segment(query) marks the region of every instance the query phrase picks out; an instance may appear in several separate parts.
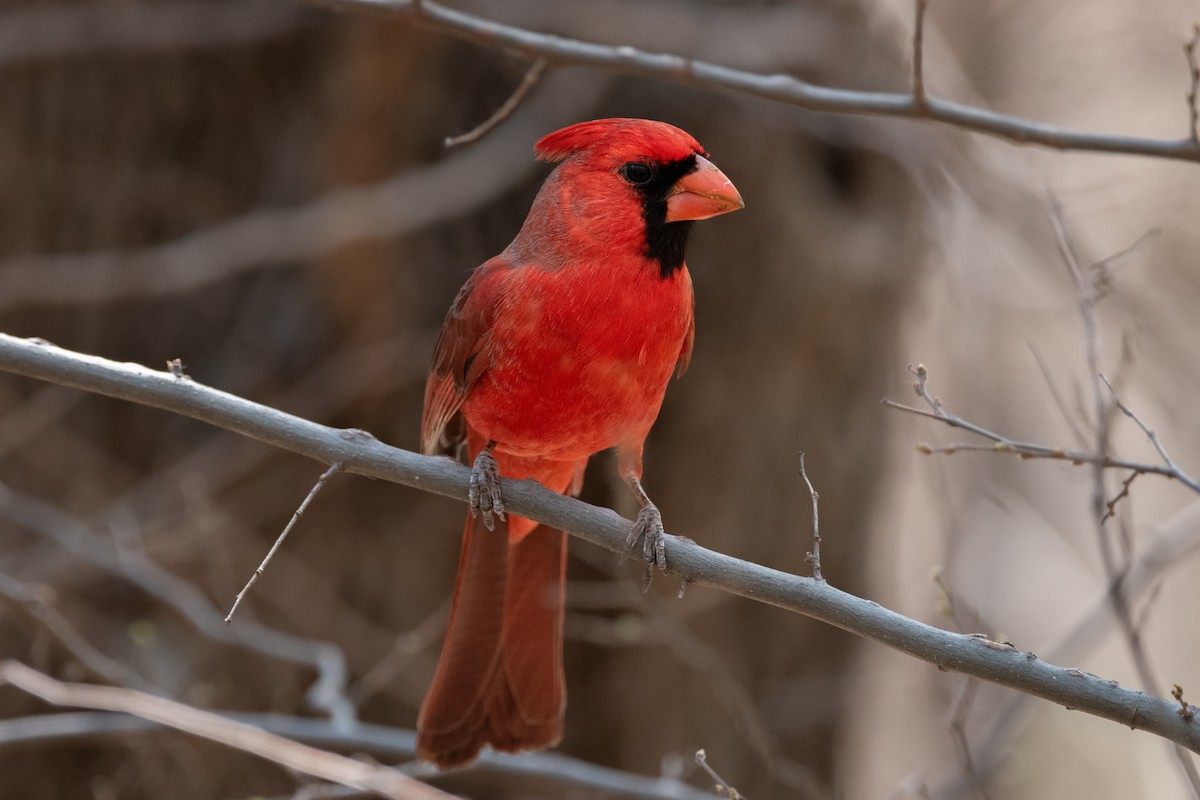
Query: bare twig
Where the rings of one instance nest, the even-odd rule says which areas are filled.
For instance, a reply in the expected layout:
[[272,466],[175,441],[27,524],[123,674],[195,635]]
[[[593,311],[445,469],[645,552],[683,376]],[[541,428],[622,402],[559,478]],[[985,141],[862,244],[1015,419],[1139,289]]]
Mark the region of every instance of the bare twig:
[[264,558],[240,592],[238,593],[232,606],[224,619],[224,623],[230,623],[243,599],[265,570],[270,561],[289,533],[301,518],[309,505],[331,476],[342,470],[341,462],[334,462],[316,481]]
[[[1188,723],[1175,714],[1175,705],[1162,697],[1151,697],[1094,676],[1046,663],[1029,653],[937,629],[815,580],[795,576],[708,550],[683,537],[670,536],[671,573],[690,576],[695,582],[803,614],[899,650],[946,670],[969,674],[1140,730],[1146,730],[1200,753],[1200,724]],[[36,340],[24,340],[0,333],[0,369],[164,409],[225,428],[328,464],[342,461],[346,472],[390,481],[464,501],[471,470],[445,457],[423,456],[386,445],[361,431],[333,429],[199,384],[177,380],[168,373],[76,353]],[[502,480],[507,505],[516,514],[567,532],[619,554],[624,553],[632,523],[613,512],[549,491],[533,481]]]
[[154,691],[153,686],[124,665],[106,655],[94,646],[56,609],[48,596],[51,592],[48,587],[34,587],[28,586],[4,573],[0,573],[0,595],[19,605],[38,621],[86,668],[105,681],[147,691]]
[[[623,647],[635,642],[645,645],[661,643],[669,648],[680,668],[699,675],[705,690],[728,713],[733,728],[761,761],[761,771],[781,789],[785,787],[801,798],[831,798],[836,795],[812,769],[791,759],[784,751],[778,735],[766,718],[763,707],[728,667],[725,648],[696,634],[687,623],[687,617],[704,618],[715,606],[729,603],[730,597],[709,593],[684,607],[671,603],[664,605],[661,596],[645,594],[629,580],[618,579],[613,581],[574,583],[568,586],[567,636],[571,639],[585,641],[607,647]],[[599,572],[618,578],[615,568],[619,563],[593,550],[582,548],[574,552]],[[583,613],[585,609],[619,610],[625,612],[615,618],[610,615],[598,617]],[[813,706],[810,711],[819,716],[825,715],[825,709]],[[641,622],[636,627],[621,623],[635,619]]]
[[[1159,584],[1164,572],[1179,565],[1200,549],[1200,504],[1195,504],[1189,509],[1181,512],[1171,525],[1145,547],[1127,571],[1123,586],[1125,595],[1131,603]],[[982,774],[990,774],[1011,751],[1015,735],[1032,716],[1036,708],[1030,695],[1012,694],[1000,707],[989,714],[986,731],[977,738],[974,762]],[[1051,662],[1079,662],[1106,637],[1109,630],[1116,621],[1108,602],[1109,590],[1106,585],[1097,597],[1082,606],[1086,610],[1066,628],[1066,633],[1047,649],[1045,656]],[[929,793],[931,797],[948,798],[961,796],[963,789],[945,785]]]
[[[987,799],[986,777],[978,767],[966,729],[979,684],[978,680],[968,677],[951,716],[949,723],[951,737],[959,762],[962,779],[976,799]],[[956,628],[960,633],[980,629],[982,620],[978,611],[957,597],[945,577],[944,571],[939,568],[934,571],[932,578],[941,595],[940,611],[952,619]],[[970,621],[965,620],[959,609],[964,609],[970,616]]]
[[800,473],[810,492],[813,509],[812,513],[813,529],[813,550],[805,555],[805,559],[812,567],[812,576],[815,580],[824,581],[821,569],[820,556],[820,546],[822,541],[819,526],[819,496],[812,483],[806,473],[804,460],[805,456],[804,452],[800,452],[799,456],[800,462]]
[[[288,265],[323,256],[352,242],[398,236],[484,204],[540,169],[532,158],[513,157],[514,153],[527,153],[531,142],[544,131],[538,114],[530,114],[527,119],[516,120],[476,147],[457,150],[438,162],[407,169],[377,184],[334,190],[304,205],[291,208],[262,208],[160,244],[145,247],[74,253],[23,256],[0,261],[0,309],[42,303],[62,305],[103,302],[129,297],[156,297],[191,291],[263,265]],[[552,98],[566,113],[590,104],[596,90],[585,89],[565,100]],[[552,101],[533,96],[529,106]]]
[[968,678],[953,713],[950,724],[952,736],[960,764],[961,771],[967,784],[976,800],[988,800],[989,796],[986,783],[975,762],[966,732],[966,725],[979,684],[976,680]]
[[1200,63],[1197,58],[1197,51],[1200,46],[1200,23],[1194,23],[1191,38],[1185,43],[1184,48],[1189,69],[1190,85],[1187,99],[1190,122],[1191,140],[1200,145],[1200,110],[1198,106],[1200,91]]
[[1171,694],[1180,704],[1180,708],[1178,712],[1182,718],[1190,722],[1194,719],[1197,710],[1195,706],[1191,705],[1184,700],[1184,695],[1182,687],[1178,684],[1174,684]]
[[705,750],[701,749],[695,753],[695,761],[712,779],[715,783],[715,789],[721,797],[727,798],[730,800],[747,800],[733,787],[729,786],[707,762]]
[[273,0],[238,0],[234,2],[200,2],[196,0],[175,0],[171,2],[129,3],[116,7],[85,4],[42,4],[20,8],[8,6],[0,18],[0,64],[68,57],[113,50],[125,53],[141,51],[164,51],[179,52],[186,49],[217,47],[257,41],[297,29],[310,19],[303,8]]
[[411,658],[438,640],[445,628],[450,608],[450,601],[448,597],[442,604],[431,613],[416,627],[397,636],[394,643],[387,653],[365,672],[350,688],[348,694],[356,704],[360,704],[382,688],[392,682],[403,666],[409,662]]
[[[944,571],[939,567],[933,571],[932,579],[939,591],[940,596],[939,611],[949,617],[953,622],[956,630],[961,633],[967,633],[973,630],[980,630],[984,621],[978,610],[961,600],[953,591],[945,577]],[[965,619],[960,610],[969,615],[969,619]]]
[[1136,462],[1114,457],[1108,454],[1033,443],[1009,438],[946,411],[941,401],[931,396],[927,390],[928,372],[924,365],[909,365],[909,371],[918,378],[913,388],[930,407],[929,411],[882,398],[882,405],[904,412],[937,420],[949,426],[970,432],[992,442],[992,446],[973,443],[955,443],[937,447],[921,443],[916,448],[923,454],[939,454],[952,455],[961,451],[970,451],[1014,454],[1022,458],[1036,458],[1099,466],[1104,469],[1121,469],[1162,476],[1176,480],[1200,494],[1200,482],[1178,469],[1170,466]]
[[395,800],[448,800],[451,796],[393,769],[374,765],[298,743],[246,724],[167,699],[128,689],[61,682],[12,660],[0,662],[0,683],[7,683],[51,704],[121,712],[145,719],[246,752],[254,754],[301,773],[355,788],[374,792]]
[[[1085,269],[1067,229],[1061,206],[1052,195],[1047,198],[1050,219],[1055,235],[1056,244],[1065,267],[1076,286],[1077,302],[1083,327],[1086,362],[1093,396],[1093,412],[1095,416],[1095,453],[1101,458],[1107,458],[1111,421],[1110,408],[1099,384],[1099,331],[1095,316],[1096,294],[1090,273]],[[1093,474],[1092,510],[1097,521],[1103,517],[1106,493],[1103,476],[1104,464],[1099,461],[1089,461]],[[1101,529],[1101,549],[1110,578],[1115,572],[1108,550],[1107,538]]]
[[914,103],[918,108],[925,108],[927,99],[924,77],[924,25],[929,0],[915,0],[915,16],[912,53],[913,64],[912,87],[912,95]]
[[[830,793],[812,773],[803,768],[791,770],[784,776],[786,758],[780,740],[764,716],[762,706],[730,670],[723,649],[696,635],[681,617],[679,607],[672,603],[669,613],[655,596],[643,592],[627,580],[617,580],[598,585],[588,584],[586,593],[577,585],[568,588],[568,603],[574,613],[569,621],[568,636],[608,646],[627,646],[632,640],[660,642],[670,650],[680,668],[700,676],[705,689],[725,712],[771,778],[796,785],[802,797],[825,797]],[[617,626],[611,616],[589,625],[577,611],[582,605],[593,608],[627,610],[626,619],[635,618],[640,622],[637,636],[616,632]],[[616,564],[610,559],[584,549],[576,553],[599,571],[612,572]],[[692,611],[703,616],[704,610]]]
[[[485,771],[490,776],[509,776],[523,781],[538,780],[540,786],[555,783],[576,791],[583,789],[589,796],[597,793],[635,800],[713,800],[714,795],[665,776],[643,776],[592,764],[553,752],[512,755],[485,749],[475,762],[477,771]],[[415,731],[360,722],[347,727],[319,718],[289,716],[284,714],[220,713],[222,718],[250,725],[280,736],[317,747],[355,752],[366,752],[380,758],[406,761],[415,757]],[[76,740],[94,740],[97,736],[159,731],[158,724],[122,713],[104,712],[64,712],[0,720],[0,747],[18,744],[67,743]],[[403,771],[427,773],[418,765],[404,765]]]
[[1158,237],[1162,232],[1161,227],[1154,227],[1144,232],[1136,238],[1128,245],[1090,264],[1089,271],[1095,273],[1096,290],[1102,297],[1110,287],[1113,266],[1118,262],[1137,252],[1148,243]]
[[605,45],[511,26],[445,6],[431,0],[421,0],[419,12],[413,0],[309,0],[317,4],[340,9],[372,10],[402,15],[461,38],[546,58],[552,66],[572,64],[660,78],[714,89],[726,89],[798,106],[806,110],[927,120],[997,137],[1015,145],[1033,144],[1055,149],[1129,154],[1200,162],[1200,143],[1188,136],[1177,141],[1064,130],[1055,126],[938,98],[925,93],[923,102],[918,102],[912,92],[896,93],[846,90],[814,85],[785,74],[764,75],[675,54],[646,51],[626,45]]
[[[64,549],[105,570],[124,578],[140,589],[170,606],[205,636],[275,658],[305,665],[315,670],[317,677],[306,696],[312,707],[323,711],[343,725],[352,722],[356,715],[354,706],[345,695],[346,665],[341,649],[331,643],[302,638],[252,622],[245,622],[234,628],[224,625],[221,614],[197,588],[161,567],[138,551],[114,552],[81,521],[57,508],[0,483],[0,517],[49,538]],[[178,382],[168,372],[159,375],[181,387],[197,388],[199,384]]]
[[[1107,384],[1112,397],[1116,399],[1116,393],[1099,368],[1099,328],[1096,316],[1097,295],[1092,272],[1083,268],[1073,241],[1069,234],[1061,207],[1054,198],[1049,197],[1051,220],[1061,256],[1076,285],[1080,315],[1082,319],[1087,366],[1094,400],[1096,453],[1104,458],[1109,452],[1114,405],[1104,393],[1102,383]],[[1130,562],[1127,546],[1123,562],[1118,564],[1105,523],[1108,518],[1106,498],[1107,494],[1104,467],[1099,461],[1092,463],[1092,508],[1098,545],[1109,588],[1109,601],[1142,684],[1150,693],[1162,694],[1127,596],[1124,585]],[[1193,797],[1200,800],[1200,774],[1192,758],[1183,748],[1176,745],[1171,749]],[[1125,412],[1134,418],[1155,444],[1169,468],[1174,465],[1150,430],[1129,412]],[[1173,475],[1180,474],[1176,467]]]
[[34,393],[17,406],[5,409],[0,417],[0,459],[4,458],[27,442],[36,441],[39,434],[72,410],[79,401],[79,395],[74,393],[63,393],[61,387],[47,386]]
[[477,141],[511,116],[525,97],[539,81],[548,65],[546,58],[539,56],[528,69],[519,85],[500,107],[482,123],[466,133],[445,138],[444,147],[450,148]]
[[1053,401],[1064,423],[1069,427],[1076,442],[1079,446],[1085,446],[1086,438],[1083,431],[1080,427],[1075,414],[1071,412],[1065,399],[1057,384],[1054,374],[1041,351],[1033,342],[1028,342],[1030,350],[1039,369]]
[[1126,416],[1137,424],[1153,445],[1166,465],[1172,476],[1195,491],[1200,492],[1200,481],[1183,472],[1167,452],[1164,446],[1154,430],[1150,429],[1144,421],[1123,402],[1113,385],[1103,373],[1099,373],[1099,377],[1111,393],[1113,401],[1119,410]]
[[1101,520],[1102,524],[1116,515],[1116,507],[1121,500],[1129,496],[1131,487],[1136,478],[1143,473],[1138,471],[1132,471],[1122,482],[1122,486],[1119,492],[1106,502],[1104,515]]

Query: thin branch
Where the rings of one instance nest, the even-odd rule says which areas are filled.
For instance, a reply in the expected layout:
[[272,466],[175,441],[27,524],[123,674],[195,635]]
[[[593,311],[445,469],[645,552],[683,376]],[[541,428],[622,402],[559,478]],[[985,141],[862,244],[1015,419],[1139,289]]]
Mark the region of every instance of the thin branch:
[[[582,789],[634,800],[713,800],[714,795],[665,776],[643,776],[600,766],[552,752],[512,755],[485,749],[474,763],[472,772],[527,780],[536,779],[543,785],[551,781],[573,789]],[[366,723],[344,727],[327,720],[278,714],[222,713],[222,717],[320,748],[369,753],[379,758],[407,760],[415,757],[415,731]],[[121,713],[103,712],[63,712],[0,721],[0,747],[16,744],[58,743],[101,736],[156,731],[161,729],[157,724]],[[418,771],[419,767],[406,766],[406,770]]]
[[1197,57],[1197,52],[1200,47],[1200,23],[1194,23],[1191,38],[1183,45],[1189,69],[1190,87],[1187,97],[1187,101],[1190,121],[1191,140],[1200,146],[1200,109],[1198,105],[1200,101],[1200,64]]
[[[790,761],[784,753],[780,740],[764,716],[762,706],[732,673],[726,662],[724,648],[695,634],[682,616],[678,605],[672,604],[669,612],[658,598],[643,592],[630,581],[617,579],[600,583],[575,584],[568,586],[568,607],[572,610],[567,629],[568,637],[609,647],[630,645],[628,634],[617,634],[612,616],[590,619],[579,609],[624,610],[636,615],[644,627],[635,639],[641,644],[664,644],[671,652],[679,668],[699,676],[710,695],[729,716],[733,728],[760,760],[763,771],[773,780],[796,790],[797,796],[808,798],[833,797],[831,790],[807,767]],[[618,563],[598,552],[582,549],[576,554],[596,570],[617,578],[614,568]],[[706,599],[688,605],[687,615],[703,617],[714,605],[728,602],[728,597],[710,595]]]
[[1043,354],[1031,340],[1028,345],[1056,407],[1060,414],[1064,423],[1069,427],[1077,443],[1082,446],[1086,441],[1086,437],[1079,426],[1076,416],[1069,409],[1066,401],[1056,382],[1055,377]]
[[1131,243],[1105,257],[1094,262],[1091,266],[1091,270],[1103,273],[1096,281],[1099,288],[1106,288],[1109,282],[1108,274],[1112,265],[1136,253],[1146,245],[1162,234],[1162,227],[1154,227],[1147,230],[1134,239]]
[[[785,757],[782,745],[776,733],[764,716],[762,707],[755,697],[734,675],[727,662],[724,649],[695,634],[677,614],[677,606],[666,612],[662,604],[628,581],[617,581],[617,591],[621,592],[630,607],[638,609],[649,633],[653,634],[670,650],[681,669],[698,675],[716,703],[729,715],[732,725],[759,760],[764,770],[774,779],[779,779],[779,766]],[[826,795],[813,776],[805,775],[808,779],[803,797],[819,797]],[[605,558],[606,566],[611,570],[612,560]]]
[[961,451],[970,451],[1014,454],[1024,458],[1035,458],[1070,462],[1074,464],[1087,464],[1106,469],[1120,469],[1158,475],[1178,481],[1200,495],[1200,481],[1175,467],[1126,460],[1103,453],[1083,451],[1016,440],[990,430],[946,411],[940,400],[931,396],[927,388],[928,372],[923,364],[908,367],[917,378],[914,389],[931,408],[926,410],[909,406],[884,397],[880,403],[886,407],[939,421],[949,426],[970,432],[992,442],[992,446],[975,443],[954,443],[937,447],[921,443],[916,448],[923,454],[941,454],[952,455]]
[[964,779],[976,800],[989,800],[990,795],[984,778],[977,767],[966,731],[966,725],[979,684],[976,680],[968,678],[954,711],[950,723],[952,736]]
[[80,397],[77,393],[63,393],[61,387],[47,386],[33,394],[20,405],[13,408],[6,408],[0,418],[0,460],[4,458],[27,442],[35,440],[43,430],[51,426],[72,410],[79,401]]
[[[1172,524],[1146,546],[1127,571],[1123,584],[1126,597],[1132,602],[1159,584],[1165,572],[1183,563],[1200,549],[1200,506],[1194,505],[1180,513]],[[999,762],[1010,754],[1017,733],[1032,717],[1036,706],[1031,695],[1014,693],[997,709],[993,709],[987,718],[987,731],[976,739],[981,743],[973,749],[979,755],[974,761],[985,776],[998,768]],[[1109,589],[1107,585],[1096,597],[1081,606],[1086,610],[1066,628],[1067,632],[1046,650],[1046,659],[1053,662],[1080,661],[1104,640],[1115,620],[1108,602]],[[930,797],[943,798],[960,797],[966,788],[946,784],[931,792]]]
[[923,109],[926,105],[927,99],[924,77],[924,27],[927,9],[929,0],[915,0],[915,17],[912,52],[913,73],[912,78],[912,96],[915,104]]
[[[1096,453],[1106,457],[1110,447],[1114,405],[1103,391],[1102,381],[1106,384],[1115,399],[1116,393],[1101,372],[1099,366],[1099,326],[1096,316],[1097,294],[1092,272],[1083,268],[1060,206],[1052,195],[1049,199],[1051,221],[1061,256],[1076,285],[1080,315],[1082,319],[1086,359],[1094,401]],[[1099,462],[1092,462],[1092,509],[1098,545],[1109,588],[1109,603],[1122,631],[1129,654],[1142,685],[1153,694],[1162,694],[1140,632],[1135,622],[1124,584],[1128,571],[1130,559],[1127,553],[1122,564],[1118,565],[1105,522],[1108,518],[1106,501],[1107,491],[1104,468]],[[1177,744],[1171,749],[1193,798],[1200,800],[1200,774],[1191,756]],[[1169,466],[1174,465],[1151,433],[1143,426]]]
[[60,254],[23,256],[0,261],[0,309],[32,304],[87,304],[133,297],[155,297],[191,291],[263,265],[285,265],[321,257],[352,242],[398,236],[444,218],[469,211],[503,193],[539,169],[532,158],[512,158],[513,153],[528,152],[529,143],[541,132],[535,119],[503,130],[478,147],[459,150],[439,162],[410,168],[378,184],[334,190],[306,204],[290,208],[262,208],[160,244],[137,248]]
[[260,564],[253,573],[243,588],[237,595],[233,604],[223,621],[229,624],[245,596],[263,573],[271,560],[289,533],[302,517],[306,509],[331,476],[342,470],[341,462],[335,462],[319,477],[293,515]]
[[1120,501],[1129,496],[1131,487],[1136,478],[1143,473],[1136,471],[1132,471],[1122,482],[1121,488],[1119,492],[1106,502],[1106,508],[1105,513],[1101,520],[1102,524],[1108,521],[1108,519],[1115,517],[1116,513],[1116,508]]
[[1113,402],[1122,413],[1137,424],[1153,445],[1169,470],[1172,476],[1200,493],[1200,481],[1183,472],[1167,452],[1156,432],[1148,427],[1144,421],[1123,402],[1113,385],[1103,373],[1099,373],[1099,377],[1111,393]]
[[[1181,720],[1170,701],[1138,692],[1089,674],[1052,665],[1014,647],[938,629],[822,583],[716,553],[680,536],[668,536],[668,571],[727,592],[800,613],[896,649],[946,670],[968,674],[1140,730],[1146,730],[1200,753],[1200,723]],[[204,386],[196,381],[179,381],[168,373],[68,351],[45,342],[0,334],[0,369],[170,411],[225,428],[327,464],[343,462],[346,472],[393,482],[465,501],[471,470],[447,458],[424,456],[385,445],[363,431],[334,429]],[[549,491],[532,481],[503,480],[506,503],[512,512],[564,531],[614,552],[624,553],[632,523],[613,512]]]
[[31,587],[5,574],[0,572],[0,595],[23,608],[47,630],[84,666],[99,678],[112,683],[148,691],[154,691],[154,687],[123,664],[111,658],[91,644],[52,604],[48,587]]
[[377,766],[298,743],[246,724],[167,699],[128,689],[60,682],[21,663],[9,660],[0,663],[0,684],[7,683],[51,704],[122,712],[259,756],[295,771],[347,786],[373,792],[395,800],[450,800],[451,796],[393,769]]
[[[959,763],[962,780],[977,800],[988,800],[986,777],[979,768],[966,728],[980,681],[968,676],[958,701],[955,704],[949,723],[951,737]],[[982,615],[974,608],[957,597],[940,566],[933,574],[933,580],[940,593],[939,610],[953,621],[958,632],[983,629]],[[970,619],[966,620],[960,610],[969,614]]]
[[813,111],[903,118],[932,121],[991,136],[1019,145],[1035,144],[1053,149],[1127,154],[1180,160],[1200,163],[1200,143],[1191,137],[1169,140],[1065,130],[1056,126],[938,98],[925,93],[920,103],[914,94],[846,90],[814,85],[785,74],[764,75],[675,54],[646,51],[626,45],[607,45],[519,28],[445,6],[430,0],[421,0],[419,9],[413,0],[309,0],[331,8],[373,11],[411,17],[414,21],[484,45],[546,58],[553,65],[580,65],[674,81],[712,89],[724,89],[774,100]]
[[701,749],[696,751],[695,756],[695,761],[710,777],[714,781],[716,790],[720,796],[732,800],[747,800],[735,788],[727,784],[720,776],[707,762],[705,750]]
[[477,141],[510,117],[525,97],[539,81],[548,65],[547,59],[539,56],[528,69],[519,85],[500,107],[482,123],[466,133],[444,139],[444,146],[450,148]]
[[1190,704],[1185,701],[1183,688],[1178,684],[1174,684],[1172,690],[1171,695],[1181,705],[1177,712],[1185,720],[1190,721],[1195,718],[1197,709],[1196,706]]
[[232,2],[199,2],[195,0],[176,0],[169,2],[123,3],[119,5],[79,4],[40,5],[6,10],[0,17],[0,64],[61,58],[108,51],[132,52],[155,51],[179,52],[184,49],[218,47],[258,41],[291,32],[312,21],[303,9],[273,0],[236,0]]
[[[126,580],[174,609],[203,635],[271,657],[307,666],[316,671],[316,679],[305,695],[309,704],[343,724],[351,723],[356,715],[355,707],[345,694],[346,670],[345,658],[340,648],[331,643],[299,637],[252,622],[244,622],[235,628],[224,625],[221,614],[204,595],[191,584],[159,566],[140,552],[129,550],[116,553],[81,521],[57,508],[0,483],[0,517],[52,540],[66,551]],[[196,387],[195,383],[179,381],[165,371],[160,375],[182,387]]]
[[401,670],[413,657],[439,640],[444,631],[451,604],[449,597],[435,609],[416,627],[397,636],[390,650],[372,666],[349,688],[348,695],[355,703],[360,705],[378,691],[392,683]]

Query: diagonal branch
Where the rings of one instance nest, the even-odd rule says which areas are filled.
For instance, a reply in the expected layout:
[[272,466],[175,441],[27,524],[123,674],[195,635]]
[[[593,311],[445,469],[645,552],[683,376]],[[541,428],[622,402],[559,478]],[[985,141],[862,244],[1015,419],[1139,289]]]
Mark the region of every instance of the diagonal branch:
[[124,688],[60,682],[21,663],[11,660],[0,662],[0,684],[7,683],[52,704],[122,712],[251,753],[301,773],[398,800],[448,800],[451,796],[393,769],[373,765],[295,742],[259,728],[164,698]]
[[[1010,645],[945,631],[909,618],[815,580],[792,575],[708,550],[683,537],[669,536],[669,571],[689,580],[811,617],[924,660],[943,670],[964,673],[1135,728],[1153,733],[1200,754],[1200,720],[1183,720],[1172,701],[1143,694],[1079,670],[1054,666]],[[398,483],[464,501],[471,470],[447,458],[424,456],[385,445],[363,431],[333,429],[161,371],[72,352],[39,340],[25,340],[0,333],[0,369],[162,409],[213,424],[328,464],[341,462],[346,472]],[[565,531],[614,552],[624,552],[631,523],[614,512],[552,492],[531,481],[504,480],[505,500],[512,512]]]
[[[1162,465],[1131,461],[1113,456],[1105,452],[1091,452],[1018,440],[999,434],[945,410],[940,400],[930,395],[927,388],[928,372],[923,364],[908,367],[917,380],[913,388],[931,409],[927,410],[905,405],[885,397],[881,401],[882,405],[899,411],[940,421],[948,426],[967,431],[987,440],[993,444],[960,442],[938,447],[922,443],[917,446],[918,451],[926,455],[937,454],[951,455],[963,451],[972,451],[1013,454],[1025,459],[1032,458],[1066,461],[1076,464],[1088,464],[1100,469],[1124,469],[1139,474],[1153,474],[1175,480],[1200,495],[1200,481],[1180,469],[1169,457],[1165,457],[1166,464]],[[1135,416],[1134,418],[1155,442],[1161,455],[1165,455],[1153,434]]]
[[477,141],[506,120],[513,114],[525,97],[539,81],[545,71],[548,61],[543,57],[538,57],[529,68],[518,86],[499,108],[483,122],[466,133],[445,138],[444,147],[450,148]]
[[1195,23],[1193,27],[1191,36],[1184,46],[1189,72],[1190,86],[1187,98],[1190,126],[1190,135],[1193,142],[1200,144],[1200,110],[1198,106],[1200,90],[1200,62],[1197,58],[1197,52],[1200,47],[1200,23]]
[[345,657],[340,648],[330,643],[301,637],[251,622],[233,628],[222,623],[223,616],[196,587],[160,566],[138,551],[116,553],[91,532],[85,523],[55,507],[0,483],[0,518],[35,532],[52,540],[61,548],[105,570],[124,577],[145,592],[170,606],[205,636],[274,658],[305,665],[316,671],[316,678],[305,695],[311,707],[327,713],[341,725],[355,721],[355,706],[345,694],[346,670]]
[[75,304],[109,301],[129,297],[153,297],[195,290],[263,264],[278,265],[318,258],[352,242],[403,235],[435,221],[467,211],[505,191],[538,169],[533,160],[497,157],[502,153],[524,152],[539,130],[533,122],[503,132],[478,147],[464,149],[438,162],[409,168],[379,183],[336,190],[294,208],[261,208],[160,244],[143,247],[56,254],[33,254],[0,261],[0,308],[42,303]]
[[[460,11],[429,0],[309,0],[331,8],[377,12],[403,16],[461,38],[546,59],[551,66],[580,65],[749,94],[816,111],[927,120],[989,135],[1020,145],[1036,144],[1053,149],[1116,153],[1164,158],[1200,163],[1200,143],[1190,135],[1179,139],[1158,139],[1067,130],[1048,124],[930,96],[924,87],[923,72],[913,71],[922,78],[908,93],[857,91],[814,85],[785,74],[763,75],[680,55],[648,51],[625,45],[614,46],[532,31]],[[918,22],[925,9],[918,7]]]
[[[583,791],[586,796],[614,796],[631,800],[715,800],[715,795],[664,775],[650,777],[589,763],[555,752],[508,754],[486,749],[479,756],[471,771],[501,778],[527,781],[537,779],[540,786],[562,786],[564,794]],[[415,758],[416,733],[412,730],[367,723],[357,722],[348,728],[327,720],[270,713],[215,712],[222,718],[246,724],[315,747],[367,754],[383,759],[408,761]],[[160,727],[145,719],[114,712],[63,712],[0,720],[0,748],[11,745],[33,746],[94,739],[101,736],[156,731]],[[418,777],[428,774],[424,767],[406,762],[403,770]]]

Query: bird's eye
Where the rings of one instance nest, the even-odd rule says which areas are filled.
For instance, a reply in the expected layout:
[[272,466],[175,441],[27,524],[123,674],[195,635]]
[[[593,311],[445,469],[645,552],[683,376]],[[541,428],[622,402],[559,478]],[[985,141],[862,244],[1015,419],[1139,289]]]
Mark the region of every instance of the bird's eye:
[[650,182],[654,173],[653,169],[649,165],[638,162],[630,162],[620,168],[619,173],[624,178],[630,183],[636,186],[643,186]]

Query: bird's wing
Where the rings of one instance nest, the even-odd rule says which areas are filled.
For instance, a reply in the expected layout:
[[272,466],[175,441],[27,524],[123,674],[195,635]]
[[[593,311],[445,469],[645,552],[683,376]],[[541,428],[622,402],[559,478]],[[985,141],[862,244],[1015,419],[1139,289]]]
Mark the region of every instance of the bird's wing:
[[690,363],[693,349],[695,334],[695,329],[694,316],[690,316],[687,329],[677,363],[675,372],[676,378],[681,377],[686,371]]
[[503,278],[511,267],[506,261],[497,256],[476,269],[460,290],[446,317],[439,335],[426,385],[421,434],[422,451],[427,454],[438,452],[444,432],[459,411],[469,390],[491,364],[492,330],[497,302]]
[[692,292],[690,276],[685,273],[687,291],[690,298],[688,313],[687,328],[678,358],[675,373],[676,378],[680,377],[686,372],[691,360],[695,336],[694,294]]

